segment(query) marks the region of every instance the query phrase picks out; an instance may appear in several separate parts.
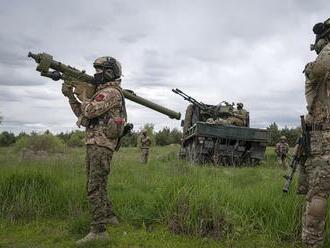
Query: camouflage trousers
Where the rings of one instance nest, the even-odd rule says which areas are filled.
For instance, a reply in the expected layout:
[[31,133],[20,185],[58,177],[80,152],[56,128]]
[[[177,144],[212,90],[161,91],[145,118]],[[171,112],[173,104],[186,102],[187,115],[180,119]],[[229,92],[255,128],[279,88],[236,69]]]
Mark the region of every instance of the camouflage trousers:
[[107,186],[108,176],[110,172],[110,163],[112,158],[113,152],[108,148],[95,145],[87,145],[86,158],[86,167],[87,181],[86,185],[87,191],[87,197],[89,201],[92,218],[91,227],[91,231],[96,233],[106,231],[106,225],[111,217],[115,216],[112,211],[112,204],[107,194]]
[[306,244],[307,247],[322,247],[325,236],[325,223],[327,208],[327,202],[330,192],[330,130],[325,131],[314,131],[310,132],[311,153],[305,164],[305,169],[307,177],[308,187],[308,191],[306,197],[306,205],[303,217],[302,241]]
[[141,151],[141,163],[146,164],[148,161],[149,152],[149,148],[142,148]]
[[287,169],[287,156],[284,154],[280,155],[278,155],[277,158],[277,162],[279,166],[283,169]]

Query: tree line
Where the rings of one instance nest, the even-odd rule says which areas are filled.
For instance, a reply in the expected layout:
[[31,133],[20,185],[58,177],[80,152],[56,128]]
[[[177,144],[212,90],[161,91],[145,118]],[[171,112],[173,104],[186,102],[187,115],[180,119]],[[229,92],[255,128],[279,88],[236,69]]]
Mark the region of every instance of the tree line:
[[[0,134],[0,146],[4,147],[9,146],[25,139],[35,139],[36,136],[44,136],[50,139],[54,140],[56,138],[66,145],[70,147],[80,147],[84,146],[84,131],[77,130],[65,133],[63,132],[57,134],[53,134],[48,130],[42,133],[33,132],[29,133],[22,132],[16,135],[12,132],[4,131]],[[147,129],[150,138],[152,142],[152,145],[163,146],[171,144],[178,144],[181,142],[182,132],[176,128],[172,129],[166,127],[158,131],[154,130],[154,124],[146,124],[143,129]],[[129,134],[122,138],[121,142],[123,147],[138,147],[141,134],[141,130],[137,131],[133,131]]]
[[[148,131],[148,135],[151,139],[153,145],[162,146],[173,144],[180,144],[182,135],[182,132],[176,128],[172,129],[165,127],[159,131],[155,131],[153,124],[148,123],[143,127]],[[284,127],[281,130],[275,122],[266,127],[269,132],[269,140],[268,145],[273,146],[277,143],[282,135],[286,136],[287,139],[290,146],[294,146],[298,137],[301,135],[301,128],[299,127],[292,128]],[[84,131],[77,130],[66,133],[62,132],[58,134],[53,134],[48,130],[42,134],[50,135],[54,136],[58,138],[65,144],[70,147],[80,147],[84,145]],[[0,146],[8,146],[15,143],[19,140],[24,137],[32,137],[37,135],[41,135],[41,133],[33,132],[29,134],[22,132],[17,135],[10,132],[5,131],[0,134]],[[122,139],[122,147],[135,147],[139,146],[139,138],[141,134],[141,130],[137,131],[133,131]]]

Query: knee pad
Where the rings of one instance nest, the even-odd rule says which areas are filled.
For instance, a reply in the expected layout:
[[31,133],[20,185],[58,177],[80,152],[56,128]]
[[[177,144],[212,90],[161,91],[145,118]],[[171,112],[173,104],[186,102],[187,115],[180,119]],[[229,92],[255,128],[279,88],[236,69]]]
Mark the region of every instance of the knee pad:
[[307,214],[312,217],[317,218],[321,218],[321,219],[325,218],[326,214],[327,206],[327,200],[324,198],[318,196],[314,196],[309,203]]

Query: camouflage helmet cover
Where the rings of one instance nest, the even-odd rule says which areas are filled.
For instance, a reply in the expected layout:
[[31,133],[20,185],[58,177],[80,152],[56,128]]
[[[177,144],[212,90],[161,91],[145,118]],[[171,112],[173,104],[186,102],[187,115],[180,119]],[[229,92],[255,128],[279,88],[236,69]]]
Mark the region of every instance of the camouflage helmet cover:
[[147,134],[147,129],[143,129],[142,132],[142,134]]
[[280,140],[287,140],[286,136],[282,135],[280,138]]
[[96,59],[93,64],[94,68],[98,69],[97,68],[101,69],[105,71],[110,70],[112,71],[115,77],[115,79],[120,78],[122,74],[122,68],[120,63],[115,58],[108,56],[104,56]]

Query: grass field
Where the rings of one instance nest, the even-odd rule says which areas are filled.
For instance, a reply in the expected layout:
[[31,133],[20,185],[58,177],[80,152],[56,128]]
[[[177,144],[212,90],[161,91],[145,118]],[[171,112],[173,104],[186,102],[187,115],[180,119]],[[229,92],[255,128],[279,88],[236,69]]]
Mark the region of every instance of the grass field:
[[[114,157],[110,179],[109,190],[114,206],[114,210],[122,223],[116,227],[109,227],[108,231],[112,237],[109,243],[91,243],[85,247],[246,247],[300,247],[301,214],[304,198],[294,194],[295,183],[290,194],[282,194],[283,178],[284,172],[275,166],[275,156],[272,148],[267,150],[266,160],[261,166],[253,168],[232,168],[204,166],[200,167],[176,160],[177,146],[152,147],[150,163],[142,166],[138,161],[139,151],[135,148],[124,148]],[[12,148],[0,149],[0,247],[76,247],[74,242],[88,232],[89,219],[87,202],[85,196],[84,157],[84,149],[69,150],[62,156],[56,156],[41,160],[23,160]],[[330,228],[328,224],[327,236],[330,236]],[[326,245],[330,245],[328,239]]]

